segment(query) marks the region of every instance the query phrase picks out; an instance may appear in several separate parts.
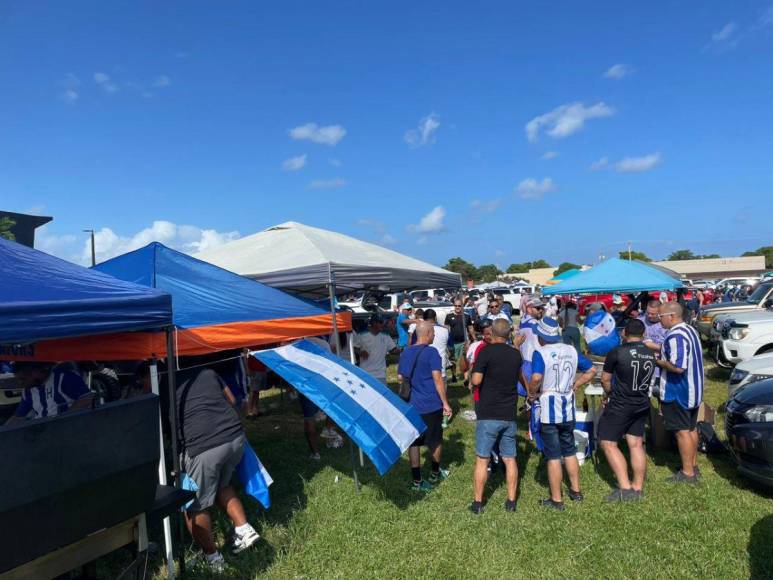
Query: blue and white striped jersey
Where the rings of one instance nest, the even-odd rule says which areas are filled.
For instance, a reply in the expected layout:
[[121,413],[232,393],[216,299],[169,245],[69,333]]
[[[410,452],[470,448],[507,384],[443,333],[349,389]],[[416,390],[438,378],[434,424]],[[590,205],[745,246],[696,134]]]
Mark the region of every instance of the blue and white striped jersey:
[[584,372],[592,368],[592,364],[586,357],[579,355],[573,346],[560,343],[542,345],[534,354],[532,362],[532,374],[542,374],[542,384],[540,392],[540,423],[557,424],[575,421],[575,397],[573,387],[577,370]]
[[43,384],[24,389],[22,394],[21,401],[15,412],[16,416],[29,419],[56,416],[67,411],[72,403],[89,393],[88,388],[82,379],[78,374],[68,371],[52,371],[47,379]]
[[695,329],[683,322],[671,328],[666,335],[663,345],[663,357],[678,368],[685,369],[683,373],[666,372],[661,374],[661,399],[665,402],[677,402],[685,409],[693,409],[699,406],[703,398],[704,378],[703,356],[700,339]]

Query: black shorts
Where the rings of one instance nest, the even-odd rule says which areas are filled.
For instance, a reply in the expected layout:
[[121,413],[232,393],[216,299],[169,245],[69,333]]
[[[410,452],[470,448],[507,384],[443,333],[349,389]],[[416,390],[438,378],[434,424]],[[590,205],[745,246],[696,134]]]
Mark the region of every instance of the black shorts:
[[697,422],[698,408],[690,409],[683,408],[677,401],[667,403],[661,402],[661,409],[664,421],[665,429],[669,431],[692,431],[696,429]]
[[649,414],[649,409],[636,409],[632,410],[618,409],[605,409],[599,421],[597,435],[599,440],[606,441],[620,441],[624,435],[639,437],[644,437],[646,420]]
[[430,449],[434,449],[442,443],[443,435],[442,423],[443,415],[442,409],[435,412],[420,415],[427,427],[426,431],[417,438],[410,446],[415,447],[425,446]]

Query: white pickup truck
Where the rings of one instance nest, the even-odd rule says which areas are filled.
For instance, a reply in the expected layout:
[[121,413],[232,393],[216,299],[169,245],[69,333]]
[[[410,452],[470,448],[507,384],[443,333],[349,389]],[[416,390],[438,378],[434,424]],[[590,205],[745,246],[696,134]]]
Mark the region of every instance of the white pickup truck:
[[[381,314],[388,318],[396,317],[399,312],[399,307],[403,303],[405,296],[411,297],[411,293],[390,293],[381,295],[368,293],[364,293],[351,300],[338,301],[339,305],[351,309],[356,318],[368,316],[375,313]],[[425,309],[431,308],[437,313],[437,322],[442,325],[447,314],[453,312],[452,301],[440,301],[438,296],[438,301],[430,300],[412,299],[412,305],[414,309],[420,308]]]
[[733,365],[764,353],[773,352],[773,304],[764,310],[741,313],[727,317],[722,325],[720,346],[717,350],[717,358],[721,361]]

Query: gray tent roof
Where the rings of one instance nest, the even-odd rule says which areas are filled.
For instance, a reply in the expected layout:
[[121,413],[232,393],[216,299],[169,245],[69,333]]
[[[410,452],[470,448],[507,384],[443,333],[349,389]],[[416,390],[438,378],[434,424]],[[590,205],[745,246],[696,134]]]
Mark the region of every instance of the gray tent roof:
[[377,288],[385,292],[433,287],[456,288],[461,286],[460,275],[405,255],[338,233],[293,222],[287,222],[234,241],[215,249],[199,253],[195,257],[274,287],[280,288],[312,297],[326,296],[328,283],[335,281],[337,295],[356,290]]

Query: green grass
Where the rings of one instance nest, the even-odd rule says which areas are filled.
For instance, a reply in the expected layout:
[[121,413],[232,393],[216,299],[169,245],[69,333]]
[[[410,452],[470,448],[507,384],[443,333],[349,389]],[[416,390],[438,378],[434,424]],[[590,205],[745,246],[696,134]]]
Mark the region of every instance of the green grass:
[[[603,458],[597,472],[589,462],[580,470],[586,501],[561,513],[544,512],[536,501],[546,496],[545,470],[531,444],[523,438],[523,417],[519,421],[518,459],[522,480],[517,514],[507,514],[503,508],[505,494],[503,478],[495,475],[488,484],[486,512],[478,518],[466,511],[471,498],[474,455],[474,425],[457,417],[446,432],[445,461],[452,471],[452,477],[423,498],[408,490],[409,472],[405,456],[383,478],[368,464],[358,471],[363,485],[359,493],[353,484],[349,448],[324,450],[321,464],[309,461],[296,402],[281,403],[275,392],[263,402],[273,406],[259,423],[247,426],[250,441],[274,478],[271,509],[263,512],[252,499],[244,500],[263,539],[257,548],[238,556],[228,556],[231,578],[404,578],[417,577],[674,578],[773,578],[773,495],[739,478],[728,456],[698,456],[704,480],[698,487],[670,486],[663,481],[678,464],[675,451],[650,452],[644,502],[611,506],[601,502],[614,480]],[[706,400],[718,408],[726,399],[726,374],[710,369]],[[451,395],[455,409],[470,408],[471,400],[462,386],[452,386]],[[223,517],[218,520],[220,542],[229,530]],[[719,413],[717,419],[718,428],[724,417]]]

